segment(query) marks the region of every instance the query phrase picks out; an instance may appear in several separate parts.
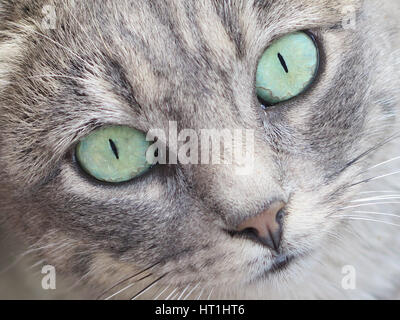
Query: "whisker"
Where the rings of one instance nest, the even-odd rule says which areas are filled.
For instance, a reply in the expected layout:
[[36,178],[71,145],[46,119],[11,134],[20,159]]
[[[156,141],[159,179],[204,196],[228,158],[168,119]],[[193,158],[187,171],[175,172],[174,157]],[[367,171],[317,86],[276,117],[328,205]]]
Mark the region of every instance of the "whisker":
[[400,224],[396,224],[385,221],[384,221],[373,219],[368,218],[364,217],[348,215],[345,215],[341,216],[337,216],[333,218],[344,218],[348,220],[356,220],[369,222],[382,223],[388,225],[399,227],[400,227]]
[[396,199],[400,199],[400,195],[398,194],[394,195],[389,195],[366,198],[363,198],[351,201],[349,202],[354,203],[360,202],[373,201],[387,200]]
[[389,217],[400,218],[400,214],[386,213],[379,212],[363,211],[353,211],[353,213],[369,214],[374,215],[385,216]]
[[[0,275],[7,272],[15,266],[20,262],[28,255],[35,252],[47,249],[56,247],[57,249],[58,250],[64,247],[69,245],[71,243],[62,243],[65,241],[61,241],[54,244],[51,244],[44,246],[36,248],[32,248],[17,256],[16,258],[11,264],[0,271]],[[60,246],[58,245],[61,244]]]
[[105,300],[109,300],[123,292],[127,290],[139,282],[148,278],[152,276],[153,275],[149,274],[132,283],[131,283],[127,286],[117,292],[106,298],[105,299]]
[[197,289],[200,284],[200,282],[195,286],[194,287],[194,288],[190,290],[188,294],[183,298],[183,300],[187,300],[193,292]]
[[182,300],[181,299],[187,290],[190,288],[191,284],[187,285],[187,286],[182,292],[178,298],[178,300]]
[[75,289],[81,285],[84,280],[90,276],[90,272],[87,272],[87,273],[77,279],[74,283],[69,286],[68,285],[67,291],[70,292],[74,291]]
[[365,192],[360,192],[360,194],[364,194],[379,193],[391,193],[395,191],[363,191]]
[[354,208],[369,206],[376,205],[396,204],[400,204],[400,202],[372,202],[370,203],[366,203],[355,205],[345,207],[338,209],[340,210],[344,210]]
[[166,298],[165,300],[169,300],[173,294],[177,291],[177,288],[175,288]]
[[134,300],[136,299],[145,293],[153,287],[168,274],[166,273],[154,281],[149,285],[134,296],[129,300]]
[[[346,164],[345,166],[331,176],[336,176],[341,174],[354,165],[360,161],[368,156],[368,155],[377,150],[388,144],[394,140],[398,138],[400,138],[400,132],[395,132],[394,134],[380,142],[368,149],[364,152],[357,156]],[[360,182],[356,184],[354,184],[349,186],[349,188],[354,186],[364,182]]]
[[145,272],[150,270],[159,264],[161,262],[158,262],[147,268],[135,274],[125,278],[121,280],[117,283],[111,287],[102,292],[97,299],[98,300],[107,293],[117,287],[123,283],[132,279],[144,273]]
[[398,157],[395,157],[389,160],[387,160],[371,167],[365,170],[368,170],[366,171],[371,170],[377,168],[381,166],[392,162],[400,159],[400,156],[396,156]]
[[201,296],[202,296],[205,289],[206,288],[203,288],[200,293],[196,300],[200,300]]
[[177,293],[173,295],[174,296],[169,299],[171,300],[175,300],[178,296],[180,293],[179,292],[175,292]]
[[26,269],[26,271],[29,271],[39,266],[44,264],[45,262],[45,260],[41,260],[37,262]]
[[213,292],[214,290],[214,288],[212,288],[209,295],[208,294],[207,300],[210,300]]
[[168,290],[171,285],[170,283],[166,288],[159,293],[154,299],[154,300],[158,300],[162,295],[164,292]]
[[378,177],[368,178],[366,179],[355,183],[350,185],[349,184],[349,188],[354,187],[360,184],[366,183],[374,181],[391,176],[395,175],[400,173],[400,170],[388,174],[377,176]]
[[371,179],[371,181],[373,181],[383,178],[390,176],[392,176],[400,173],[400,170],[387,174],[379,176],[376,177]]

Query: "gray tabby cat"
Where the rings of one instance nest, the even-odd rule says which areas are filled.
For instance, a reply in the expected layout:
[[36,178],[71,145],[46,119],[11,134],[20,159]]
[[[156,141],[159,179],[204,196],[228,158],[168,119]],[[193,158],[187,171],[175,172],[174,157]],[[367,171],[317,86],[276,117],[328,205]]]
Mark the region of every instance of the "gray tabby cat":
[[[394,298],[400,291],[400,215],[399,144],[400,55],[398,50],[400,6],[397,0],[203,0],[118,0],[73,1],[69,0],[0,0],[0,196],[2,225],[8,234],[17,235],[38,257],[56,268],[58,274],[72,276],[94,293],[88,297],[114,298],[135,297],[145,288],[141,298]],[[234,165],[157,165],[144,175],[125,183],[115,184],[103,183],[83,173],[76,161],[75,145],[96,130],[111,125],[125,126],[144,132],[157,127],[168,131],[169,121],[176,121],[179,129],[253,129],[255,133],[254,170],[248,175],[236,175]],[[293,99],[262,109],[255,93],[255,76],[260,57],[273,41],[291,33],[304,30],[312,33],[320,52],[320,65],[316,79],[306,91]],[[42,21],[52,7],[55,14],[55,26]],[[349,7],[355,10],[354,21],[348,22]],[[264,225],[268,233],[261,236]]]

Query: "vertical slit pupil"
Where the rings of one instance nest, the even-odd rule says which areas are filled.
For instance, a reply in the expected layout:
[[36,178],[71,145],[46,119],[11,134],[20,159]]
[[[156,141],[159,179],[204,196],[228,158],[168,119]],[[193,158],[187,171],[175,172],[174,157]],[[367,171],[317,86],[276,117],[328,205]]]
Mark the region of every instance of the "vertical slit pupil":
[[118,150],[113,140],[111,139],[109,139],[109,142],[112,150],[118,160],[119,160],[119,155]]
[[279,59],[281,64],[287,74],[289,72],[286,62],[283,57],[279,52],[278,54],[278,59]]

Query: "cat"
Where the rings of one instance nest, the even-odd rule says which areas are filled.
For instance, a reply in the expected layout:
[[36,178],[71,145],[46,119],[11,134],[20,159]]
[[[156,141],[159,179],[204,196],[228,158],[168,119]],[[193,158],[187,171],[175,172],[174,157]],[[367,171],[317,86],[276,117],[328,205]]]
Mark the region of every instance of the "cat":
[[[394,0],[203,0],[118,0],[73,1],[69,0],[0,0],[0,188],[1,220],[4,233],[18,238],[38,260],[55,267],[57,274],[73,278],[90,291],[85,298],[230,299],[363,299],[396,298],[400,293],[400,223],[396,214],[400,188],[398,169],[399,165],[400,35],[400,4]],[[128,182],[117,184],[105,183],[92,178],[78,166],[75,150],[78,143],[100,128],[115,125],[133,128],[144,133],[156,128],[167,132],[171,122],[176,122],[178,130],[233,129],[254,130],[254,169],[247,174],[235,174],[235,165],[191,164],[155,165],[145,174]],[[302,94],[274,105],[262,107],[255,90],[256,69],[262,54],[273,43],[286,35],[304,31],[311,34],[319,51],[319,68],[315,80]],[[262,243],[254,232],[272,212],[274,216],[280,213],[280,239]]]

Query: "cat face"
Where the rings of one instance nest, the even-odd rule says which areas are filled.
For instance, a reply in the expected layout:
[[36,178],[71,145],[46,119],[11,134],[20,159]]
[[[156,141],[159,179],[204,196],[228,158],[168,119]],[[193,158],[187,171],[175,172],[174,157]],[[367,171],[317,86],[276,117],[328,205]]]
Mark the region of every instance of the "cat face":
[[[1,109],[1,163],[3,184],[1,194],[8,223],[32,245],[64,244],[61,250],[44,250],[43,255],[62,270],[81,276],[92,282],[108,282],[126,277],[149,267],[161,285],[212,287],[221,286],[240,288],[255,284],[264,287],[280,284],[297,270],[303,272],[308,262],[332,235],[342,232],[340,222],[329,217],[341,208],[356,189],[370,149],[378,143],[393,120],[395,97],[390,96],[395,83],[382,76],[391,72],[392,66],[379,54],[390,52],[390,45],[386,47],[386,34],[368,20],[366,8],[357,1],[300,1],[296,0],[274,1],[112,1],[101,0],[88,2],[58,1],[22,1],[18,4],[1,0],[0,15],[5,17],[0,37]],[[97,129],[109,126],[130,127],[145,133],[156,128],[169,133],[171,121],[176,123],[178,131],[190,129],[197,133],[203,129],[254,130],[254,151],[251,171],[238,175],[236,165],[194,164],[157,164],[144,174],[127,182],[114,184],[100,182],[84,172],[77,161],[75,151],[78,143]],[[315,80],[303,93],[289,100],[262,109],[257,98],[255,86],[257,66],[263,53],[277,39],[297,31],[306,31],[313,35],[319,52],[320,64]],[[251,239],[231,234],[241,224],[271,207],[276,202],[283,203],[282,233],[278,252]],[[44,28],[42,7],[54,4],[56,21],[53,29]],[[358,13],[355,30],[344,27],[348,5]]]

